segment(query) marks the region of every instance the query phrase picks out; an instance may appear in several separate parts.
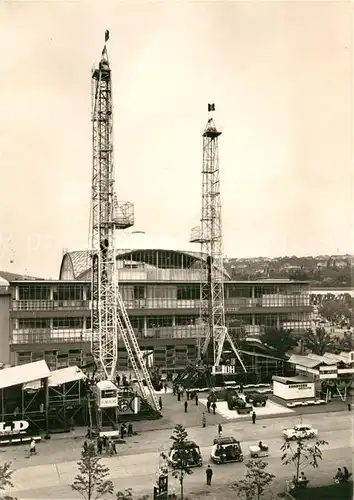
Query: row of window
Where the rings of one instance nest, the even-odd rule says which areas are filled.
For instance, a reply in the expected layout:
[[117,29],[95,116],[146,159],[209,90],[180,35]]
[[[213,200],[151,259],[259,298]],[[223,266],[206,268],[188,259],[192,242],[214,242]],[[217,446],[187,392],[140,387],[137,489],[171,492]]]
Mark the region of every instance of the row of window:
[[[225,300],[225,311],[231,313],[235,310],[246,309],[250,310],[260,308],[289,308],[310,307],[309,298],[305,296],[272,296],[270,299],[268,295],[261,298],[256,299],[244,298],[234,298]],[[131,298],[131,294],[123,293],[123,300],[127,309],[194,309],[199,309],[199,299],[194,299],[160,298],[136,299]],[[67,310],[77,310],[81,311],[88,310],[91,302],[87,300],[73,301],[30,300],[13,301],[12,308],[16,311],[54,311]]]
[[[270,327],[277,327],[278,324],[281,325],[284,323],[293,322],[308,322],[310,328],[311,318],[311,313],[295,312],[296,313],[282,314],[254,314],[254,325]],[[229,327],[239,327],[245,325],[249,325],[253,324],[252,315],[226,315],[226,322]]]
[[199,262],[195,257],[185,254],[163,250],[139,250],[131,252],[130,254],[125,254],[117,258],[125,261],[125,267],[129,267],[129,260],[131,264],[132,269],[137,263],[145,263],[159,268],[172,269],[187,269],[194,268],[199,269]]
[[86,299],[90,301],[90,287],[81,285],[56,285],[52,286],[31,284],[32,285],[22,285],[18,286],[19,300],[57,300],[62,301],[71,300],[75,301],[84,300],[84,292],[86,295]]
[[[193,284],[189,285],[149,286],[139,285],[135,286],[123,285],[120,286],[123,300],[160,299],[195,300],[200,299],[200,288],[199,284]],[[19,285],[19,300],[48,300],[71,301],[90,300],[91,296],[90,286],[76,285],[40,285],[33,284],[29,285]],[[229,285],[225,283],[225,297],[234,298],[260,298],[266,296],[270,300],[277,300],[277,296],[302,296],[306,298],[306,288],[293,285],[286,287],[245,286],[233,285]]]
[[[311,322],[311,315],[308,313],[296,312],[284,315],[282,314],[226,315],[226,322],[229,327],[239,327],[243,325],[255,325],[271,327],[277,327],[277,325],[289,322]],[[57,317],[52,318],[22,318],[18,320],[18,330],[31,329],[81,329],[85,327],[87,329],[91,328],[91,317]],[[198,315],[186,315],[184,316],[175,316],[173,322],[173,316],[150,316],[146,317],[142,316],[134,316],[130,318],[132,326],[134,330],[141,331],[145,328],[159,328],[177,326],[193,326],[197,325],[199,319]]]
[[[17,364],[24,364],[44,359],[52,370],[62,368],[66,366],[74,366],[80,363],[84,364],[90,362],[92,358],[91,353],[85,353],[80,349],[70,349],[64,352],[59,350],[49,351],[33,351],[17,352]],[[146,351],[154,351],[155,362],[160,360],[164,364],[169,362],[172,363],[176,360],[184,360],[196,357],[196,345],[191,345],[178,347],[172,346],[165,346],[160,350],[153,346],[146,347]],[[119,348],[119,362],[122,363],[128,364],[125,350]]]
[[[84,318],[80,317],[64,317],[60,318],[23,318],[18,320],[18,328],[21,329],[76,329],[83,328],[84,324]],[[86,328],[91,328],[91,318],[86,318]]]
[[[89,329],[91,328],[91,318],[86,316],[86,321],[82,318],[78,317],[72,318],[61,318],[33,318],[18,319],[18,330],[29,329],[80,329],[84,328]],[[146,318],[146,328],[156,328],[169,327],[173,326],[173,316],[152,316]],[[176,316],[174,326],[195,325],[198,318],[197,316]],[[134,317],[130,318],[133,329],[140,330],[144,329],[144,317]]]
[[298,285],[292,284],[287,286],[282,284],[276,285],[245,285],[225,284],[228,291],[228,296],[231,298],[235,297],[254,298],[259,298],[265,295],[298,295],[304,293],[308,293],[309,289],[307,286],[302,285]]

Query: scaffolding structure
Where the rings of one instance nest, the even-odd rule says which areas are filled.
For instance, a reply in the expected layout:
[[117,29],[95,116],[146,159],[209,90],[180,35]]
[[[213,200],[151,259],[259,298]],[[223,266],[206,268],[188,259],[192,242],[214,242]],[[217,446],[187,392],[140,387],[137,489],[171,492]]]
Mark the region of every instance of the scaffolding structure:
[[[85,425],[87,421],[85,399],[86,389],[85,376],[81,370],[75,367],[65,368],[50,372],[44,360],[3,370],[0,373],[6,379],[6,383],[0,383],[0,417],[2,422],[15,421],[19,419],[28,422],[30,433],[48,434],[60,431],[68,431],[76,425]],[[32,373],[36,370],[38,365],[41,371],[36,373],[40,378],[30,381]],[[20,374],[19,368],[26,368],[26,373]]]
[[203,344],[200,338],[198,347],[200,354],[200,359],[213,366],[216,371],[222,371],[222,357],[225,339],[246,373],[246,368],[233,341],[228,333],[225,321],[224,282],[223,245],[221,214],[221,204],[219,162],[218,139],[221,133],[216,127],[211,113],[215,110],[215,104],[208,104],[209,119],[203,133],[202,197],[202,211],[200,228],[193,228],[190,241],[199,243],[201,247],[201,255],[200,322],[205,331]]
[[[127,351],[129,360],[135,375],[137,388],[142,399],[148,398],[154,411],[159,412],[158,400],[153,388],[148,371],[128,316],[119,288],[117,277],[115,239],[115,231],[127,229],[134,224],[133,205],[129,202],[118,202],[115,191],[113,151],[113,117],[112,94],[112,77],[106,44],[110,33],[106,30],[104,46],[99,64],[92,70],[92,123],[93,155],[91,217],[91,241],[92,255],[91,296],[92,300],[91,319],[92,330],[91,341],[91,351],[99,373],[102,379],[115,383],[118,357],[118,341],[122,340]],[[107,410],[101,406],[98,410],[110,412],[114,408],[115,420],[117,420],[118,403],[108,402],[110,398],[106,396]],[[143,389],[145,381],[147,390]]]

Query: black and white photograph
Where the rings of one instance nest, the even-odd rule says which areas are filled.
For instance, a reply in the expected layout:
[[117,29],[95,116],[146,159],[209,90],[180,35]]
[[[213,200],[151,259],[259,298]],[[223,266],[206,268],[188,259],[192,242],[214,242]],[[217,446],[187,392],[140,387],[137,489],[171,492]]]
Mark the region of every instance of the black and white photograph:
[[353,4],[345,0],[1,0],[0,11],[0,500],[349,500],[353,499],[354,354],[354,289],[351,270],[354,262],[353,77]]

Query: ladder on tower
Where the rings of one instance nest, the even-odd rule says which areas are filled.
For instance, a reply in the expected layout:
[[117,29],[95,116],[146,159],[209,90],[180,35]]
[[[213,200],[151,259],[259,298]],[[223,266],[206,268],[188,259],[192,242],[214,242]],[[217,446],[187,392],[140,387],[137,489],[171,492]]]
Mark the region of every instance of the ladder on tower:
[[[215,326],[214,329],[215,357],[215,365],[218,366],[221,360],[225,339],[229,344],[231,349],[235,355],[239,362],[245,373],[247,372],[246,366],[244,364],[240,355],[227,329],[227,327],[223,326]],[[205,340],[202,353],[205,354],[207,350],[210,340],[210,331]]]
[[89,428],[92,429],[93,427],[92,413],[91,402],[92,404],[91,397],[91,391],[90,388],[87,394],[88,411],[89,423]]
[[[160,413],[160,409],[159,402],[151,381],[150,376],[133,329],[130,322],[122,297],[118,288],[117,293],[118,314],[117,317],[118,327],[123,339],[128,355],[129,360],[133,368],[141,395],[146,397],[150,396],[153,408]],[[143,381],[145,378],[148,394],[145,393]],[[143,375],[140,374],[139,367]]]

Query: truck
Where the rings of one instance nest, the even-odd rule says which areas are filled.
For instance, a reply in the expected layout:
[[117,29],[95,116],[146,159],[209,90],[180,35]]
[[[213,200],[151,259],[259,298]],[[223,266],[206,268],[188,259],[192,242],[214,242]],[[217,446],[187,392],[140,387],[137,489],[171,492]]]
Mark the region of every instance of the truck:
[[253,406],[249,404],[239,397],[237,393],[230,393],[228,396],[227,401],[229,411],[230,410],[236,410],[238,414],[247,414],[253,411]]
[[266,401],[267,403],[268,397],[264,394],[263,394],[256,392],[245,393],[245,398],[246,402],[251,404],[256,407],[259,406],[266,406]]

